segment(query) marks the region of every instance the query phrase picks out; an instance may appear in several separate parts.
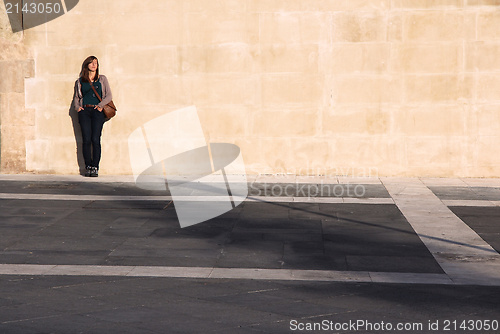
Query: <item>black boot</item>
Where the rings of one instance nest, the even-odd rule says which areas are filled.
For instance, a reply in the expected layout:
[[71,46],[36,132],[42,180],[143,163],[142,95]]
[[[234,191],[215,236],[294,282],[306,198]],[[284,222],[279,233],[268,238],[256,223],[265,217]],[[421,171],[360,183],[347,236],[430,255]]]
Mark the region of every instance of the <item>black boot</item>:
[[90,166],[86,166],[85,176],[88,177],[90,177],[92,172],[92,167]]
[[96,167],[92,167],[90,173],[90,177],[98,177],[98,168]]

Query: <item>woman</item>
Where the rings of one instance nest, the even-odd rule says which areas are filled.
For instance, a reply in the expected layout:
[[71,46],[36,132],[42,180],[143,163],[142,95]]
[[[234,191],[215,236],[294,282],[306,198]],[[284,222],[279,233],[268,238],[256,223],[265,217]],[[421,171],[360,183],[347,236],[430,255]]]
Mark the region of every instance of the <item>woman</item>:
[[[84,60],[79,78],[75,83],[73,102],[75,108],[78,113],[78,117],[81,128],[83,143],[83,153],[86,169],[85,176],[98,177],[99,164],[101,156],[101,135],[105,117],[103,112],[103,107],[112,100],[112,96],[109,84],[107,78],[103,75],[99,75],[99,66],[98,59],[94,56],[90,56]],[[101,102],[91,86],[92,84],[102,100]]]

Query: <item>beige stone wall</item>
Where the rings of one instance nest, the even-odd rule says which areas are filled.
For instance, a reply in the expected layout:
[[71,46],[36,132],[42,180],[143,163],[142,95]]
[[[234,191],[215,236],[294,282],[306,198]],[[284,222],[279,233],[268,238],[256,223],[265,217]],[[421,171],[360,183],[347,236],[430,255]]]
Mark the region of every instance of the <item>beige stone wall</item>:
[[13,34],[8,20],[3,2],[0,2],[0,171],[5,173],[25,171],[26,167],[26,148],[25,143],[29,140],[34,139],[34,128],[35,124],[34,115],[34,110],[25,108],[25,87],[24,82],[25,78],[33,77],[34,71],[33,53],[24,45],[23,34],[19,33]]
[[73,86],[84,58],[92,54],[100,58],[101,72],[109,77],[119,114],[104,128],[102,174],[130,174],[127,137],[138,126],[167,112],[195,104],[209,141],[235,143],[241,147],[248,173],[265,173],[500,177],[500,156],[497,152],[500,136],[500,0],[165,0],[82,0],[76,8],[56,20],[18,34],[9,33],[5,15],[1,16],[0,92],[2,172],[78,173],[74,124],[69,111]]

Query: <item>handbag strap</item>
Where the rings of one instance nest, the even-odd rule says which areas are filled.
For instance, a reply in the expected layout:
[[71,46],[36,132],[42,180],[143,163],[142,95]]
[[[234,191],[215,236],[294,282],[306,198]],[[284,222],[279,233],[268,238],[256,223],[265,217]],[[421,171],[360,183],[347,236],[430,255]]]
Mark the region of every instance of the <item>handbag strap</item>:
[[93,82],[91,82],[90,85],[92,89],[98,98],[101,103],[102,101],[102,100],[100,96],[97,92],[97,91],[93,85]]

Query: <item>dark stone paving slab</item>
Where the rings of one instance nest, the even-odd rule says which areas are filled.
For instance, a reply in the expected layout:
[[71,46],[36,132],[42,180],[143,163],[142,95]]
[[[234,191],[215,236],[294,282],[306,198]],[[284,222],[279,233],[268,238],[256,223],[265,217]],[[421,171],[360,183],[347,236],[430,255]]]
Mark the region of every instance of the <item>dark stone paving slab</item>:
[[155,210],[161,210],[167,206],[171,201],[116,201],[94,201],[83,207],[86,209],[109,210],[146,210],[150,209]]
[[166,196],[170,194],[168,191],[157,191],[142,189],[138,187],[132,182],[114,182],[110,183],[89,181],[82,177],[82,182],[41,181],[0,181],[0,193],[8,193],[51,194],[86,195],[97,194],[107,196]]
[[249,196],[289,197],[337,197],[360,198],[390,198],[389,194],[383,185],[365,184],[316,184],[288,183],[253,183],[249,185]]
[[91,201],[59,200],[47,200],[25,201],[14,199],[2,199],[0,202],[0,208],[2,213],[7,211],[11,209],[30,209],[37,213],[41,213],[47,215],[47,213],[56,213],[60,211],[64,211],[74,208],[72,209],[80,208],[91,203]]
[[498,252],[500,252],[500,207],[450,207],[451,210],[489,244]]
[[[412,256],[399,256],[392,254],[387,256],[379,255],[370,256],[364,255],[359,256],[351,255],[346,256],[347,260],[347,270],[355,271],[359,270],[368,271],[394,272],[395,271],[402,272],[423,273],[436,272],[434,273],[443,272],[440,267],[432,258],[420,256],[410,257]],[[397,268],[395,268],[394,263],[398,263]],[[404,251],[402,248],[400,254]]]
[[[6,334],[25,333],[52,333],[56,334],[79,333],[105,334],[132,333],[136,334],[195,333],[292,333],[291,326],[293,320],[303,323],[329,321],[340,323],[362,320],[373,324],[388,323],[395,325],[399,323],[422,324],[423,330],[414,332],[429,333],[428,322],[440,323],[440,330],[433,332],[443,332],[444,321],[500,320],[500,287],[487,287],[377,284],[236,280],[214,279],[207,280],[164,278],[53,277],[33,277],[1,276],[0,281],[0,332]],[[373,332],[359,327],[358,330],[341,332],[368,333]],[[476,331],[482,333],[494,333],[494,331]]]
[[5,251],[0,253],[0,262],[10,264],[27,264],[50,265],[56,264],[65,265],[105,265],[105,260],[109,253],[109,250],[84,251],[66,250],[62,251],[40,250],[31,250],[29,251]]
[[443,200],[487,200],[496,201],[500,200],[500,187],[462,187],[440,186],[432,186],[428,188],[433,191],[436,196]]
[[[443,273],[440,268],[395,205],[287,203],[244,202],[234,210],[212,220],[183,229],[179,227],[173,204],[167,206],[164,202],[117,201],[81,202],[78,208],[73,201],[70,206],[64,201],[50,201],[50,207],[39,211],[41,200],[19,201],[18,212],[0,210],[0,231],[4,233],[0,240],[0,261],[6,263],[178,266],[204,266],[227,268],[251,268],[374,271]],[[14,208],[14,202],[0,200],[0,204]]]
[[[0,260],[7,263],[188,266],[213,266],[217,267],[346,270],[376,270],[378,262],[381,271],[412,272],[441,272],[434,260],[395,205],[377,205],[245,202],[232,211],[202,224],[180,229],[175,212],[175,204],[165,201],[57,201],[35,200],[0,200],[0,231],[4,237],[0,239]],[[2,191],[11,192],[117,195],[157,195],[160,193],[139,190],[133,183],[56,182],[23,182],[1,181]],[[254,184],[249,189],[266,191],[258,195],[272,195],[273,186],[297,192],[294,196],[310,196],[314,185],[302,184]],[[382,185],[363,185],[364,197],[390,197]],[[321,185],[323,191],[343,191],[345,196],[354,185]]]

